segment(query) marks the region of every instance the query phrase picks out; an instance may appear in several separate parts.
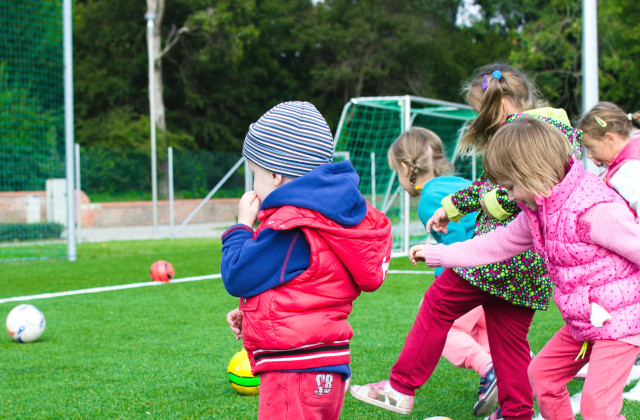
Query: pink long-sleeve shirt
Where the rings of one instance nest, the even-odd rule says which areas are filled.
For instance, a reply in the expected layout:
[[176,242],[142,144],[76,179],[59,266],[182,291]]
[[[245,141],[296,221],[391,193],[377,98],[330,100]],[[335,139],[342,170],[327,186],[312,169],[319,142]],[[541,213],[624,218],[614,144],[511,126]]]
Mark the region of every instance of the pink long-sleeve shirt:
[[[501,261],[512,256],[533,248],[533,240],[526,214],[522,213],[505,227],[501,227],[483,236],[479,236],[464,242],[460,242],[447,246],[443,245],[425,246],[424,254],[426,264],[430,266],[457,267],[473,266]],[[640,226],[623,203],[598,203],[579,217],[577,231],[582,241],[600,246],[613,252],[640,266]],[[633,345],[640,346],[640,335],[632,335],[619,339]]]
[[[434,267],[470,267],[492,263],[499,262],[533,248],[533,242],[525,214],[521,213],[511,223],[485,235],[476,237],[470,240],[449,245],[425,245],[425,261],[427,265]],[[640,266],[640,226],[636,223],[628,209],[620,203],[602,203],[594,206],[583,214],[579,219],[579,230],[584,241],[604,247],[633,262]]]

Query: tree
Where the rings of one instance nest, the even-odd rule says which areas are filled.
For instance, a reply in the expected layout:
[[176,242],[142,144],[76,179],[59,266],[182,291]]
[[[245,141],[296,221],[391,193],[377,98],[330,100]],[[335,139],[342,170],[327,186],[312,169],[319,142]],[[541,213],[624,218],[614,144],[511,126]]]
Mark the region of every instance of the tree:
[[[74,40],[74,106],[76,126],[76,141],[82,145],[103,145],[122,148],[132,148],[144,151],[149,149],[149,115],[146,36],[144,13],[144,3],[124,1],[106,2],[75,0],[73,14]],[[174,128],[168,130],[165,136],[160,136],[161,144],[193,148],[193,137]]]
[[599,69],[600,99],[614,102],[628,112],[634,112],[640,109],[640,93],[636,88],[638,74],[640,74],[640,63],[637,58],[640,54],[640,31],[637,30],[640,19],[640,10],[636,3],[623,0],[613,0],[599,3],[598,18],[598,31]]
[[147,13],[154,15],[153,50],[147,52],[153,57],[154,67],[153,65],[154,93],[154,109],[156,127],[163,132],[167,131],[165,116],[165,110],[163,93],[162,62],[162,58],[178,41],[181,34],[188,31],[188,27],[184,26],[177,30],[175,24],[172,24],[171,29],[163,45],[161,35],[165,9],[165,0],[147,0]]
[[539,19],[533,22],[526,22],[520,31],[510,31],[515,46],[510,57],[510,61],[519,68],[524,70],[532,77],[552,106],[564,108],[572,119],[578,118],[581,111],[581,15],[581,8],[578,2],[573,2],[565,0],[551,0],[541,11]]
[[[554,0],[539,9],[539,19],[529,22],[525,22],[520,31],[510,31],[515,47],[510,57],[511,62],[533,75],[545,97],[549,99],[552,106],[565,108],[575,122],[586,110],[582,110],[582,12],[580,3],[566,0]],[[599,3],[598,16],[599,94],[600,99],[614,102],[630,112],[640,109],[640,93],[630,87],[635,85],[640,66],[636,58],[640,50],[640,33],[635,29],[640,18],[640,10],[632,3],[625,0],[612,0]]]

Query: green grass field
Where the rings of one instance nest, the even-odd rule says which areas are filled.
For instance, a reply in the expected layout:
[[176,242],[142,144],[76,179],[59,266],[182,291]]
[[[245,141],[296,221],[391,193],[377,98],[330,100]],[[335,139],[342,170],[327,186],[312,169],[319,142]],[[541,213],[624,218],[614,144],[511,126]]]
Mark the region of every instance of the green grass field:
[[[226,367],[231,356],[241,348],[226,325],[225,316],[238,302],[226,293],[219,278],[28,301],[41,309],[48,324],[42,338],[35,343],[17,344],[6,333],[0,336],[1,375],[0,400],[0,418],[23,419],[72,418],[138,419],[251,419],[257,417],[258,397],[237,395],[231,388],[226,377]],[[46,293],[149,281],[149,265],[160,258],[173,263],[177,279],[219,273],[220,239],[176,239],[79,244],[77,262],[53,260],[3,264],[0,273],[0,299]],[[433,279],[433,275],[391,274],[378,292],[363,295],[355,302],[350,321],[356,333],[351,343],[353,383],[360,384],[385,379],[400,350],[414,318],[423,293]],[[456,368],[443,359],[427,384],[418,391],[411,416],[396,415],[346,396],[341,419],[422,419],[430,416],[445,415],[457,420],[472,419],[471,409],[477,396],[478,375],[474,372]],[[563,323],[557,311],[537,312],[529,337],[536,353]],[[629,419],[640,419],[640,403],[625,401],[623,413]],[[390,270],[416,270],[405,257],[392,260]],[[22,302],[0,303],[0,313],[5,317],[12,308]],[[580,391],[582,383],[573,381],[569,386],[572,394]]]

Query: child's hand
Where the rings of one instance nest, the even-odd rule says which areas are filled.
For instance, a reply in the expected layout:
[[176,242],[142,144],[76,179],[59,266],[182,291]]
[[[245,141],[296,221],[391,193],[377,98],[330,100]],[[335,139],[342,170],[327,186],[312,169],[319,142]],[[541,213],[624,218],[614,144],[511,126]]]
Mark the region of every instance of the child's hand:
[[238,307],[228,313],[226,318],[231,330],[234,334],[237,341],[242,338],[242,327],[243,313]]
[[245,224],[252,229],[257,219],[259,208],[261,203],[255,192],[256,191],[247,191],[242,197],[238,205],[238,223]]
[[424,249],[425,245],[424,244],[420,244],[418,245],[412,246],[409,251],[409,258],[413,265],[415,266],[417,261],[421,261],[424,262],[425,260],[424,253]]
[[447,226],[449,222],[445,209],[442,207],[435,211],[435,212],[431,218],[427,221],[426,228],[427,233],[430,233],[432,228],[436,232],[447,234]]

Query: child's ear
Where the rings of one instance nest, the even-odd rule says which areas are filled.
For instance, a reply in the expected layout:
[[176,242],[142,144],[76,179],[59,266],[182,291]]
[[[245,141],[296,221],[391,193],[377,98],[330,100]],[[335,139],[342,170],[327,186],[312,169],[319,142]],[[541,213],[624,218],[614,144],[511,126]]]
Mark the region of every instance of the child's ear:
[[503,97],[501,101],[502,109],[502,117],[505,122],[508,115],[518,113],[523,111],[516,107],[511,99],[507,97]]
[[272,180],[273,184],[275,187],[279,187],[283,182],[283,177],[281,174],[273,173],[272,171],[271,176],[272,174]]
[[617,141],[616,137],[613,132],[607,132],[603,135],[602,140],[602,141],[606,143],[609,146],[613,146],[616,142]]
[[409,176],[410,168],[408,164],[404,162],[401,162],[401,166],[403,173],[404,176],[407,177]]

